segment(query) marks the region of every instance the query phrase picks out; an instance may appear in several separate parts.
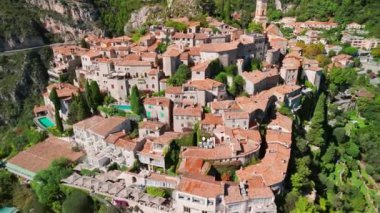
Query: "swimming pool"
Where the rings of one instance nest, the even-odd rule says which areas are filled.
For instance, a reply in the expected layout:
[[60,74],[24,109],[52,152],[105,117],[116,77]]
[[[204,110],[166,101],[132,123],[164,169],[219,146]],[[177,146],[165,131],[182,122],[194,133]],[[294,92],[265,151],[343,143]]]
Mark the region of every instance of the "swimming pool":
[[113,105],[113,107],[117,109],[126,111],[126,110],[130,111],[131,110],[131,106],[129,105]]
[[55,126],[55,124],[49,119],[51,118],[45,117],[40,117],[39,119],[38,117],[38,122],[45,128],[47,129],[48,128]]

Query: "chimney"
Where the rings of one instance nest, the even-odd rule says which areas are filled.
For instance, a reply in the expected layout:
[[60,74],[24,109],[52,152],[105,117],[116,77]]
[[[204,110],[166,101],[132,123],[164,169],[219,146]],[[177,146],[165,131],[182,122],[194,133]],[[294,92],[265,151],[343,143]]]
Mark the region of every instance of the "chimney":
[[237,62],[236,66],[237,64],[238,74],[241,75],[243,71],[244,59],[239,59],[238,58]]

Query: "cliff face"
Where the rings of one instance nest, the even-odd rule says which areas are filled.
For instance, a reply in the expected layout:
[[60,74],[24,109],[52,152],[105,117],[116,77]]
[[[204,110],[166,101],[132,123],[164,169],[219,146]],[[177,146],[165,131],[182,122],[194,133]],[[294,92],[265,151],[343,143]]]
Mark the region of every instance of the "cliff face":
[[70,18],[75,21],[80,22],[84,22],[95,21],[97,18],[97,12],[93,5],[84,1],[64,0],[65,1],[49,0],[26,0],[26,2],[39,8],[44,10],[51,11],[55,12],[63,16]]

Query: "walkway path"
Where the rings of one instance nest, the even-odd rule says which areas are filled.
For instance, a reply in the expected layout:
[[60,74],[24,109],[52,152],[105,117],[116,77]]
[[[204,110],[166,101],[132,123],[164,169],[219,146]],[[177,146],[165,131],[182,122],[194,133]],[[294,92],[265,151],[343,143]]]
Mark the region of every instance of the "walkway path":
[[10,55],[25,51],[37,49],[40,49],[46,47],[50,47],[64,45],[76,44],[76,42],[67,42],[63,43],[57,43],[42,45],[28,48],[18,49],[6,51],[0,52],[0,56],[6,55]]

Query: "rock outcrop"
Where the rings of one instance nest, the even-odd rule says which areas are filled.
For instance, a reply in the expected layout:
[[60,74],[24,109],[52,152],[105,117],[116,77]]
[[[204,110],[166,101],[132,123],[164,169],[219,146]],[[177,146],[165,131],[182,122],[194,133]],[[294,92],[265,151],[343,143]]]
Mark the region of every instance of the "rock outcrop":
[[44,10],[51,11],[55,12],[61,15],[69,18],[75,21],[79,22],[83,22],[94,21],[97,19],[98,15],[97,16],[97,11],[93,6],[92,4],[85,2],[87,1],[67,0],[60,0],[62,1],[54,0],[26,0],[26,2],[39,8]]

